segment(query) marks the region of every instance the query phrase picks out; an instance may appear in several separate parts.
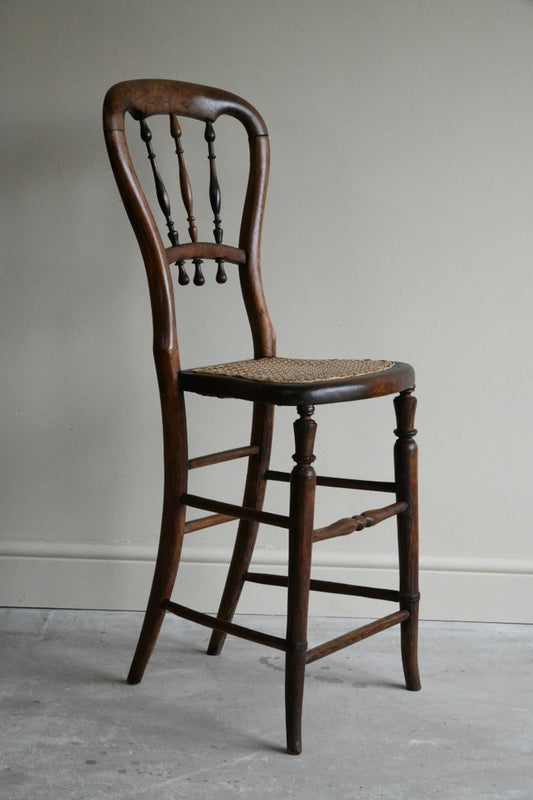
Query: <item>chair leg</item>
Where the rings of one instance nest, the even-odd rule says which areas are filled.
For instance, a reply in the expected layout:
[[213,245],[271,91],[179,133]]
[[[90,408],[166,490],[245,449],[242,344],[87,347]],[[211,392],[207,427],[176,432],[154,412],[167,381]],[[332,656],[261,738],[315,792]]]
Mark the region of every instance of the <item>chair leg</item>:
[[308,603],[309,597],[316,474],[312,464],[315,459],[313,452],[316,424],[312,418],[314,406],[298,406],[299,419],[294,423],[295,441],[295,466],[291,474],[290,493],[289,562],[288,574],[286,675],[285,688],[287,748],[289,754],[296,755],[301,754],[301,724],[307,644]]
[[[253,410],[251,444],[259,446],[259,453],[249,459],[243,502],[244,506],[262,510],[266,487],[265,473],[269,466],[273,425],[274,407],[263,403],[256,403]],[[221,620],[231,622],[237,607],[244,583],[244,576],[249,568],[257,536],[259,523],[245,520],[240,520],[233,553],[217,617]],[[220,631],[214,630],[211,636],[207,651],[208,655],[219,655],[226,639],[226,634]]]
[[136,684],[140,682],[156,642],[166,612],[162,607],[162,603],[171,597],[180,560],[184,533],[186,507],[180,503],[180,496],[186,492],[187,468],[187,442],[184,405],[182,396],[177,395],[163,400],[163,431],[165,458],[165,484],[160,539],[153,580],[147,608],[138,642],[127,679],[128,684]]
[[166,612],[161,608],[163,601],[170,598],[174,586],[181,553],[185,518],[185,506],[177,509],[171,508],[163,512],[161,540],[157,557],[152,587],[142,628],[137,646],[127,679],[129,684],[136,684],[141,681],[146,667],[154,647]]
[[403,667],[407,690],[418,691],[421,687],[418,664],[418,615],[419,605],[418,564],[418,497],[417,474],[418,459],[417,446],[414,437],[417,432],[414,427],[416,400],[411,391],[405,391],[394,399],[397,423],[395,434],[398,438],[394,450],[395,476],[397,491],[397,500],[407,502],[408,509],[397,516],[400,577],[401,608],[409,612],[409,618],[401,624],[401,645]]

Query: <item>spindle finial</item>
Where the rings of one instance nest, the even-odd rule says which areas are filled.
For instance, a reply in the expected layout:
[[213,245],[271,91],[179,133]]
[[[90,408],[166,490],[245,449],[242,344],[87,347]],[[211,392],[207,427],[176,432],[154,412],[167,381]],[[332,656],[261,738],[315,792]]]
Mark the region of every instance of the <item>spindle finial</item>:
[[193,261],[195,268],[195,272],[193,282],[196,286],[202,286],[205,282],[205,278],[202,271],[202,265],[203,261],[199,258],[194,258]]

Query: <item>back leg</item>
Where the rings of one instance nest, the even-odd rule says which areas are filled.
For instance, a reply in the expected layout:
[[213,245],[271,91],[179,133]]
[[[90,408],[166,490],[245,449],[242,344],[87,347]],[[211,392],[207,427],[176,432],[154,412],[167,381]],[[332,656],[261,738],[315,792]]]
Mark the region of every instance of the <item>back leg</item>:
[[[273,428],[274,406],[262,403],[254,403],[252,422],[251,445],[257,445],[260,451],[249,459],[243,502],[243,506],[262,510],[266,488],[265,473],[269,466]],[[217,618],[224,621],[231,621],[238,605],[244,582],[244,576],[249,568],[257,536],[259,523],[242,519],[239,524],[233,553],[218,613]],[[207,651],[208,655],[220,655],[227,634],[214,630],[211,636]]]
[[163,513],[161,540],[157,558],[151,591],[145,616],[138,643],[127,679],[128,684],[136,684],[140,682],[158,637],[165,613],[162,603],[171,596],[175,581],[181,553],[184,530],[185,514],[185,507],[181,506],[176,509],[170,508]]
[[128,683],[135,684],[140,682],[158,637],[165,613],[161,604],[171,596],[177,573],[181,554],[184,532],[186,507],[180,502],[180,497],[186,492],[187,476],[187,443],[185,413],[183,398],[179,393],[173,392],[169,397],[162,396],[165,475],[164,496],[160,540],[151,591],[138,643],[127,679]]

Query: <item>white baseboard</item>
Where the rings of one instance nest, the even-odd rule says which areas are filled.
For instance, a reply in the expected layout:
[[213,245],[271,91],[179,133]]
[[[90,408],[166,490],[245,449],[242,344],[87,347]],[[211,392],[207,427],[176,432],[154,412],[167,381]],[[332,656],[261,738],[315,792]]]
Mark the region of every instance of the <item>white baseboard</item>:
[[[144,610],[152,576],[155,551],[152,547],[125,545],[76,545],[69,543],[0,543],[0,606],[133,610]],[[490,559],[429,556],[421,559],[421,615],[423,619],[522,623],[533,623],[533,562],[514,559]],[[186,547],[173,597],[180,602],[210,613],[216,609],[226,573],[229,553],[226,549]],[[388,556],[358,556],[351,553],[316,552],[313,570],[314,577],[350,583],[395,588],[397,583],[395,559]],[[390,606],[379,602],[313,592],[310,612],[314,615],[362,617],[384,615]],[[278,588],[247,584],[239,608],[240,613],[267,614],[284,613],[284,591]],[[285,552],[257,548],[253,567],[259,571],[284,572]]]

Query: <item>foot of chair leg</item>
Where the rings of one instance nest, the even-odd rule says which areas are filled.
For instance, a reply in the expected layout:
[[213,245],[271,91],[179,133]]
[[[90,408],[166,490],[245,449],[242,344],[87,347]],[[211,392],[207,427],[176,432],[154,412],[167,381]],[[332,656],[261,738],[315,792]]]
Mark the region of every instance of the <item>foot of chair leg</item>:
[[401,624],[401,645],[402,659],[406,688],[411,691],[420,691],[421,685],[418,663],[418,602],[412,604],[409,609],[410,613],[410,618]]
[[302,719],[303,695],[305,672],[305,651],[293,653],[287,653],[286,660],[286,688],[285,692],[286,710],[287,753],[291,755],[300,755],[302,750]]
[[223,645],[225,641],[225,635],[215,636],[215,634],[220,632],[214,632],[211,636],[206,653],[210,656],[217,656],[221,653]]
[[[217,617],[226,622],[232,621],[240,596],[243,584],[243,576],[249,567],[257,535],[258,524],[242,520],[240,524],[233,555]],[[226,639],[226,633],[213,629],[206,653],[211,656],[220,655]]]
[[[243,583],[243,574],[247,571],[252,555],[257,534],[257,523],[241,520],[237,536],[233,555],[217,617],[224,622],[231,622],[235,613],[242,589]],[[208,644],[207,655],[219,656],[226,640],[226,633],[218,630],[213,630]]]
[[165,611],[162,606],[163,602],[171,596],[179,564],[184,531],[185,513],[185,508],[173,503],[167,503],[164,508],[160,541],[151,590],[146,612],[135,652],[127,679],[128,684],[138,684],[141,680],[157,640],[165,615]]
[[159,608],[152,612],[147,610],[137,646],[127,678],[127,684],[134,685],[140,683],[157,639],[165,614],[164,610]]

